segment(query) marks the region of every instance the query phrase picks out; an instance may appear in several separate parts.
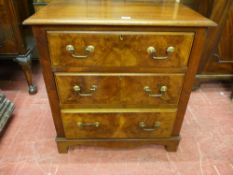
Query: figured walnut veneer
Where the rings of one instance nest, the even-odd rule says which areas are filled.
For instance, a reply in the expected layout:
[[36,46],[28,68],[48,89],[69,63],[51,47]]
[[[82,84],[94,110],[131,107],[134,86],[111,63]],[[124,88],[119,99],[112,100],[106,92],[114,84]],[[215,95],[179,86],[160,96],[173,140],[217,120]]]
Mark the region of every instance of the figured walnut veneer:
[[[103,67],[153,67],[172,68],[174,67],[179,68],[186,67],[193,41],[194,33],[190,33],[172,32],[173,33],[165,32],[116,32],[77,32],[73,31],[58,32],[48,32],[48,38],[51,61],[53,66],[82,67],[96,67],[94,66]],[[70,44],[74,46],[78,54],[83,54],[83,48],[89,45],[93,45],[95,49],[94,53],[89,55],[88,59],[75,59],[71,54],[66,51],[66,46]],[[169,59],[163,60],[153,60],[147,52],[147,48],[151,46],[155,47],[156,51],[156,55],[160,55],[165,56],[167,48],[170,46],[175,46],[175,51],[169,57]]]
[[[162,113],[106,113],[90,114],[66,113],[62,113],[62,118],[66,137],[71,139],[80,138],[87,138],[91,139],[98,138],[158,138],[169,137],[171,134],[176,114],[175,112],[164,112]],[[144,131],[139,125],[140,122],[144,122],[147,128],[153,128],[155,123],[159,122],[161,126],[153,131]],[[78,122],[89,123],[93,123],[100,122],[98,128],[92,127],[77,127]]]
[[[109,74],[60,74],[56,74],[56,79],[58,90],[58,92],[61,104],[71,104],[91,106],[100,106],[102,107],[110,105],[114,105],[117,107],[121,106],[134,105],[140,106],[144,105],[151,106],[163,104],[169,105],[177,105],[183,83],[184,74],[163,74]],[[93,85],[97,86],[96,90],[91,97],[83,97],[73,90],[73,86],[79,85],[81,89],[84,93],[89,91],[88,89]],[[161,86],[167,86],[167,92],[163,96],[159,97],[149,97],[147,93],[144,92],[144,87],[148,85],[155,94],[159,94]]]

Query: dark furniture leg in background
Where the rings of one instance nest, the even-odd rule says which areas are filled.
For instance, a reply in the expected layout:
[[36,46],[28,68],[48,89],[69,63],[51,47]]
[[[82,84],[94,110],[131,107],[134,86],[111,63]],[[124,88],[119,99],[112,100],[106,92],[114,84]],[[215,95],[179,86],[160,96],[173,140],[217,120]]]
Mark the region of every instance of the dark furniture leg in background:
[[32,82],[32,78],[31,61],[31,50],[27,50],[29,51],[24,55],[20,55],[14,59],[18,62],[22,69],[25,75],[26,81],[27,79],[28,87],[29,94],[36,94],[37,92],[37,88]]

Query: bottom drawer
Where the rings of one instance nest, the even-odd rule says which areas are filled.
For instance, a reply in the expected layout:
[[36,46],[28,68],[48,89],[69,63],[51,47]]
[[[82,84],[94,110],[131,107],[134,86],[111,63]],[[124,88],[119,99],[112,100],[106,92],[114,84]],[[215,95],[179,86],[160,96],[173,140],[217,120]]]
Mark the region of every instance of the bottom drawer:
[[174,122],[176,116],[176,112],[165,112],[161,113],[160,112],[156,113],[110,113],[108,114],[104,113],[92,114],[94,113],[89,114],[67,113],[62,113],[62,117],[64,128],[66,138],[154,138],[169,137],[172,131]]

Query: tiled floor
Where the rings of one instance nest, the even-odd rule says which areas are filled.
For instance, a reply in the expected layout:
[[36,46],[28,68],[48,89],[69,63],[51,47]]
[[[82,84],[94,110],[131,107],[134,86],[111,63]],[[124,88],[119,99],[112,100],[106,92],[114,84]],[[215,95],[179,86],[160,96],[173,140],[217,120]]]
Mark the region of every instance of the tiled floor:
[[34,67],[34,78],[39,90],[37,95],[30,96],[25,89],[27,88],[22,73],[15,68],[13,72],[9,73],[9,69],[1,69],[0,74],[0,87],[10,100],[15,102],[16,108],[12,119],[4,135],[0,141],[0,175],[95,175],[233,175],[233,104],[229,101],[230,91],[220,84],[208,84],[204,85],[198,90],[192,93],[181,134],[182,138],[179,149],[176,153],[167,153],[162,146],[145,146],[133,149],[112,149],[88,147],[81,147],[71,148],[68,154],[58,154],[54,139],[56,135],[52,119],[42,76],[38,65]]

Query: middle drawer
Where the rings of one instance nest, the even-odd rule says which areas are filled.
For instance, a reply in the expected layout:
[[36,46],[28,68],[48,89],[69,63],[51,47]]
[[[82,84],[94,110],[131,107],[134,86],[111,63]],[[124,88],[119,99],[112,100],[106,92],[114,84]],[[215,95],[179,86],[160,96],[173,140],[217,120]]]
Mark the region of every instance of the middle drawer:
[[134,74],[116,73],[112,74],[100,73],[96,74],[90,73],[56,73],[55,75],[60,103],[63,104],[69,104],[93,106],[121,106],[125,107],[133,105],[139,106],[156,105],[177,105],[179,98],[183,82],[184,74],[153,74],[155,73]]

